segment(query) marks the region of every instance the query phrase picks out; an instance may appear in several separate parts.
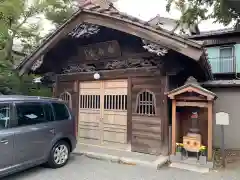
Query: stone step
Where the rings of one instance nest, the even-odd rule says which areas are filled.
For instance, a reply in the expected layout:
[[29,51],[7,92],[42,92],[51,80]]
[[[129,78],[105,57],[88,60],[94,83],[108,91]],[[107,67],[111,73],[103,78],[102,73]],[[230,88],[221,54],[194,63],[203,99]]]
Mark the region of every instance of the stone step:
[[196,165],[192,165],[184,163],[172,162],[169,166],[171,167],[185,170],[192,171],[200,173],[206,173],[210,172],[210,168],[202,167]]

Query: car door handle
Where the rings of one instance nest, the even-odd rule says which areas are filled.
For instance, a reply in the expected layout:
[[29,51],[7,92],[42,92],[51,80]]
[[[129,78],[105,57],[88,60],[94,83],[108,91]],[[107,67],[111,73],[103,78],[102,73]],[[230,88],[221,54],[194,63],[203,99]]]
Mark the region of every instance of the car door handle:
[[2,139],[1,142],[3,144],[8,144],[8,140],[4,139]]
[[55,129],[50,129],[49,132],[53,134],[55,134]]

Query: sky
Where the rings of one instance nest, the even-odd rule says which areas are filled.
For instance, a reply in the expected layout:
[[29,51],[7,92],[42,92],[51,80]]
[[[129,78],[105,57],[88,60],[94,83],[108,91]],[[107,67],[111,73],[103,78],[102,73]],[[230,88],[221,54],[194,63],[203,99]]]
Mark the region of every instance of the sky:
[[[118,0],[115,4],[118,9],[123,12],[125,12],[130,15],[137,17],[143,20],[149,20],[154,17],[158,14],[163,17],[166,17],[174,19],[179,19],[180,15],[181,15],[179,11],[175,9],[176,10],[172,10],[169,14],[165,9],[167,0]],[[207,31],[220,29],[224,28],[224,26],[220,24],[214,23],[212,22],[215,20],[209,20],[205,21],[202,21],[199,26],[200,31]],[[226,27],[232,27],[235,23],[231,23],[231,24]]]
[[[154,17],[158,14],[163,17],[166,17],[174,19],[179,19],[180,15],[180,12],[175,9],[176,10],[172,10],[169,14],[165,9],[167,0],[111,0],[113,1],[117,1],[113,4],[115,5],[117,9],[128,14],[136,17],[143,20],[147,21]],[[40,16],[40,18],[36,19],[37,18],[32,18],[31,22],[36,22],[36,20],[40,21],[41,25],[42,23],[42,28],[41,35],[44,36],[49,33],[49,31],[53,30],[55,28],[49,21],[44,18],[44,16]],[[213,20],[208,20],[206,21],[202,21],[202,22],[199,26],[200,31],[207,31],[220,29],[224,28],[224,26],[220,24],[215,23],[214,25]],[[226,27],[232,27],[234,23],[231,24]]]

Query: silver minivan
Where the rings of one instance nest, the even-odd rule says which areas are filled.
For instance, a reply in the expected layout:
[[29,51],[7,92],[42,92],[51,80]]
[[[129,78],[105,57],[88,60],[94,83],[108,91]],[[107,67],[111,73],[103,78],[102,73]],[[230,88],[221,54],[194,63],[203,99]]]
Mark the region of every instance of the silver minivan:
[[0,169],[0,177],[2,177],[35,166],[42,164],[46,164],[52,168],[59,168],[65,165],[68,161],[70,153],[76,148],[76,133],[75,120],[67,105],[62,101],[58,99],[38,97],[22,96],[6,96],[2,95],[0,98]]

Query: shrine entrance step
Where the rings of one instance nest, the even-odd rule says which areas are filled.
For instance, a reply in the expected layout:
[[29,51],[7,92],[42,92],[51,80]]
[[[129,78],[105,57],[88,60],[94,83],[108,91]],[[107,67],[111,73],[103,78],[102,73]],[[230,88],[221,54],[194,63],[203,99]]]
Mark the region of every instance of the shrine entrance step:
[[205,164],[201,164],[195,159],[197,158],[192,158],[190,157],[186,159],[182,160],[177,158],[172,155],[171,154],[170,159],[171,162],[170,167],[172,167],[186,170],[202,173],[206,173],[210,171],[213,167],[213,163],[212,162],[208,162]]

